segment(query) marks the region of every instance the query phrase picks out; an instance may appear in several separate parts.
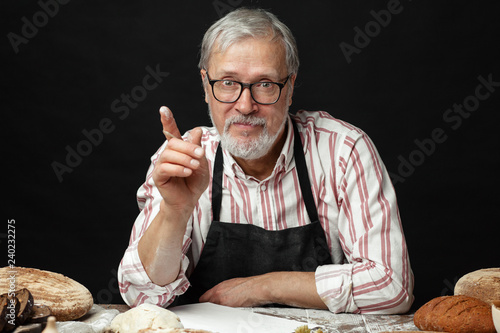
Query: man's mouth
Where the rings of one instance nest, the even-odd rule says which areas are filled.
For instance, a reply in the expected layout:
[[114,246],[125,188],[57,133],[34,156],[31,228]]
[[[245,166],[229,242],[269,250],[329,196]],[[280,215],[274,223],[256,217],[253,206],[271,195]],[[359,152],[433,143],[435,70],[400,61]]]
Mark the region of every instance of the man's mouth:
[[246,123],[236,122],[231,124],[237,128],[242,129],[247,129],[249,130],[258,126],[260,125],[255,125],[250,123]]
[[252,116],[251,117],[239,115],[232,118],[229,118],[226,122],[225,131],[229,130],[229,127],[233,126],[236,130],[244,132],[244,135],[248,135],[259,126],[265,127],[265,119]]

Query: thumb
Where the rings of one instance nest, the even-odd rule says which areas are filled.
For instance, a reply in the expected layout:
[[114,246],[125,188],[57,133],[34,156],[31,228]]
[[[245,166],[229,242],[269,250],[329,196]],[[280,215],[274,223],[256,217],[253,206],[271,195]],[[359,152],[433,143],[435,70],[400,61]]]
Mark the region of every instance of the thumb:
[[197,127],[190,131],[188,136],[187,141],[196,145],[201,146],[201,140],[203,132],[201,128],[199,127]]
[[181,138],[181,135],[179,130],[176,124],[175,120],[171,111],[168,107],[164,106],[162,106],[159,110],[161,122],[163,127],[163,132],[165,135],[166,139],[171,139],[172,137]]

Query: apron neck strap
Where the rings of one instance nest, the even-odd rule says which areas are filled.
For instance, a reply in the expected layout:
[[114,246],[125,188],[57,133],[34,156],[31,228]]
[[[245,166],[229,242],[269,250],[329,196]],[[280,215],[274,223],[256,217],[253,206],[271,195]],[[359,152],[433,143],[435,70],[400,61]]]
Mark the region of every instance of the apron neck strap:
[[[299,132],[293,118],[291,118],[294,132],[294,155],[299,181],[302,194],[306,209],[308,213],[311,222],[319,221],[318,215],[311,188],[308,172],[307,165],[305,161],[304,151]],[[223,155],[220,142],[219,141],[214,163],[212,183],[212,221],[219,221],[222,197],[223,169]]]
[[223,155],[221,145],[221,143],[219,142],[214,163],[213,171],[212,186],[212,221],[219,221],[220,212],[222,197],[222,191],[223,185],[222,187],[223,177]]
[[292,119],[293,128],[294,132],[294,157],[298,175],[301,190],[304,203],[309,216],[311,222],[319,221],[318,215],[311,188],[311,183],[310,183],[307,165],[305,159],[305,154],[298,129],[294,120]]

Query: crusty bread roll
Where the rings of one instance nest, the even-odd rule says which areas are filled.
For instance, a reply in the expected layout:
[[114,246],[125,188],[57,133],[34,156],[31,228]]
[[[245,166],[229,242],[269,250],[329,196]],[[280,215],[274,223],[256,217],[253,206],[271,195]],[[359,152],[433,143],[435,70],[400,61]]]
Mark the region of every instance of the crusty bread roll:
[[41,304],[49,307],[53,315],[59,321],[65,321],[78,319],[87,313],[93,307],[93,297],[87,288],[81,284],[61,274],[32,268],[14,267],[15,268],[5,267],[0,269],[0,293],[8,292],[10,287],[8,278],[15,275],[15,285],[17,289],[25,288],[30,291],[36,304]]
[[481,269],[467,274],[460,278],[455,285],[454,294],[457,295],[464,295],[480,299],[490,304],[496,300],[500,300],[500,268],[489,268],[487,269]]
[[425,304],[417,310],[414,316],[414,323],[420,330],[429,330],[453,333],[467,333],[471,332],[484,333],[496,333],[492,318],[491,306],[487,303],[475,298],[461,295],[455,296],[443,296],[435,298]]

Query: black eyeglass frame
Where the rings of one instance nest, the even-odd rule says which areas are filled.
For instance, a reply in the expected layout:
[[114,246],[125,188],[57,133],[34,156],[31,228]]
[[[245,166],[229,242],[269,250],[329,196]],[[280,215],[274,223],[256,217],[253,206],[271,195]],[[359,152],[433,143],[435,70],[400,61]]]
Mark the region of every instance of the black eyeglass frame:
[[[250,92],[252,99],[257,103],[263,105],[271,105],[276,103],[280,100],[282,90],[288,81],[292,74],[289,74],[283,83],[279,82],[265,81],[261,81],[253,83],[245,83],[237,81],[224,79],[216,80],[211,80],[207,70],[205,70],[207,75],[208,81],[212,88],[212,93],[215,99],[220,102],[229,104],[237,101],[241,96],[243,92],[244,88],[248,88]],[[254,98],[251,87],[256,84],[260,84],[262,83],[271,83],[276,84],[280,88],[279,93],[277,98],[274,102],[270,103],[260,103]],[[240,92],[237,98],[232,101],[221,101],[215,96],[214,87],[215,82],[227,81],[239,84],[241,87]]]

